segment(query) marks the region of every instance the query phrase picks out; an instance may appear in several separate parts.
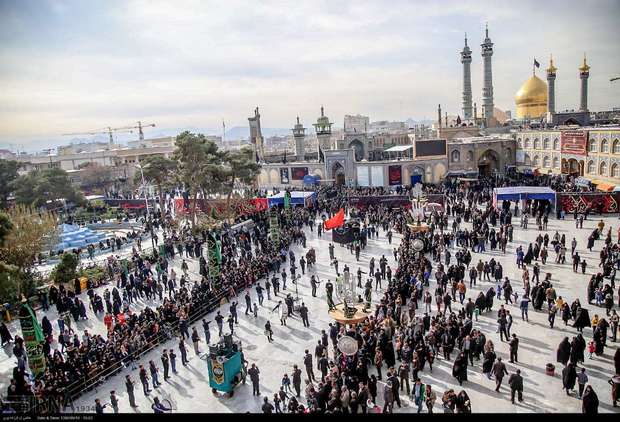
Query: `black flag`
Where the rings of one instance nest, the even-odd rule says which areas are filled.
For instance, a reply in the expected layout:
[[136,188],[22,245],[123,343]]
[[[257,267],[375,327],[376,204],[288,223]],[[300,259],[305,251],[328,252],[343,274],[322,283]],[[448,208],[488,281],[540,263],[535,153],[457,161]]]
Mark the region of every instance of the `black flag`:
[[535,67],[540,68],[540,64],[534,57],[534,65]]
[[320,146],[319,144],[319,162],[324,162],[324,155]]

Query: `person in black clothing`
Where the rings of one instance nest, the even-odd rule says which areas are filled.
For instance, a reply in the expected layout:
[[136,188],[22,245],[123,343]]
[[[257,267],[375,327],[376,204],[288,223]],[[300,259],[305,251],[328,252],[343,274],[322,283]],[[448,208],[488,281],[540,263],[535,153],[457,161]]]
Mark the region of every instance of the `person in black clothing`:
[[126,375],[126,381],[125,383],[129,401],[131,407],[138,407],[135,402],[134,387],[134,383],[131,379],[130,375]]
[[260,371],[254,362],[249,370],[248,368],[248,374],[250,377],[253,387],[253,395],[259,396],[260,394],[259,383],[259,377]]
[[305,328],[310,326],[308,318],[308,308],[304,305],[306,304],[302,302],[301,306],[299,310],[301,318]]
[[169,357],[165,348],[161,357],[161,358],[164,374],[164,380],[165,382],[169,378]]
[[216,315],[215,318],[214,318],[217,324],[218,328],[218,334],[221,338],[222,334],[224,317],[221,314],[219,310],[218,310]]
[[521,372],[518,368],[515,374],[510,375],[508,383],[511,389],[511,401],[513,405],[515,402],[515,393],[518,393],[518,398],[519,402],[523,402],[523,378],[520,374]]
[[264,402],[262,406],[262,409],[263,413],[268,414],[272,414],[274,410],[274,406],[269,402],[268,397],[264,397]]
[[181,355],[182,361],[183,366],[186,366],[188,362],[187,355],[187,351],[185,345],[184,340],[181,338],[179,342],[179,347]]
[[139,365],[139,377],[141,382],[143,386],[144,395],[147,396],[151,390],[149,388],[148,380],[148,376],[146,370],[143,366],[144,365]]
[[509,342],[510,352],[510,363],[513,363],[518,362],[517,356],[518,352],[519,340],[516,335],[517,334],[512,334],[512,338]]
[[304,365],[306,369],[308,379],[312,381],[312,382],[316,382],[316,379],[313,371],[313,367],[312,356],[306,348],[305,352],[304,361]]
[[295,390],[296,394],[297,399],[298,398],[300,397],[301,389],[301,384],[302,378],[301,380],[302,371],[298,368],[297,364],[293,366],[292,380],[293,386]]

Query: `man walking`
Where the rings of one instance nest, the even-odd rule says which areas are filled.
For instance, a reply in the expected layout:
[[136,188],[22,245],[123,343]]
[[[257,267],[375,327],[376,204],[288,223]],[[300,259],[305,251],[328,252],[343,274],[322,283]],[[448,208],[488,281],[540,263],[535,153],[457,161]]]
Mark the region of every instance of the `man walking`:
[[221,314],[219,310],[218,310],[216,315],[215,318],[214,318],[218,327],[218,334],[220,337],[222,336],[223,326],[224,317]]
[[259,383],[259,377],[260,371],[254,362],[249,370],[248,368],[248,374],[250,377],[253,387],[253,395],[260,396]]
[[495,377],[496,383],[496,387],[495,392],[499,392],[502,382],[504,376],[509,374],[508,373],[505,365],[502,361],[501,357],[498,357],[496,362],[494,364],[492,370],[493,374]]
[[304,305],[306,304],[302,302],[301,306],[299,310],[301,318],[305,328],[310,326],[308,319],[308,308]]
[[512,404],[515,404],[515,393],[518,393],[518,398],[519,402],[523,401],[522,391],[523,393],[523,379],[521,375],[521,370],[517,369],[516,373],[511,375],[508,382],[511,389],[511,400]]
[[312,356],[309,352],[310,351],[306,349],[305,351],[304,362],[308,379],[315,383],[316,379],[313,371],[313,367]]
[[298,368],[297,364],[293,366],[292,380],[293,386],[295,390],[296,393],[296,397],[298,398],[300,397],[301,387],[301,379],[302,371]]
[[512,336],[512,340],[511,338],[509,342],[510,352],[510,363],[518,363],[517,354],[518,352],[519,340],[516,335],[513,332]]

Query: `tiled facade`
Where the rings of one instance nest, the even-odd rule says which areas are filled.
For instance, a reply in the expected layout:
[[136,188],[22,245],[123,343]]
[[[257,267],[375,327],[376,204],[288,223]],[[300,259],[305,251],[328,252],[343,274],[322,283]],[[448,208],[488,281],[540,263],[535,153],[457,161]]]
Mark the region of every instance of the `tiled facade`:
[[620,128],[587,128],[579,129],[588,133],[587,151],[585,155],[566,154],[561,152],[561,130],[535,130],[519,131],[515,133],[517,149],[517,165],[538,169],[541,173],[566,174],[571,173],[571,165],[573,170],[578,170],[580,175],[592,179],[606,180],[615,183],[620,183]]

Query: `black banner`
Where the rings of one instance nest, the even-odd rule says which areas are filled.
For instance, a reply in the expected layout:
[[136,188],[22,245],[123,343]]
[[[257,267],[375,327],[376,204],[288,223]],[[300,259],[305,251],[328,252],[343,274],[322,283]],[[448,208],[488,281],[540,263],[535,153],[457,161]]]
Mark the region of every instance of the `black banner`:
[[619,212],[620,192],[602,193],[603,192],[589,193],[580,193],[574,192],[572,193],[557,193],[558,201],[562,208],[567,213],[574,213],[575,209],[579,213],[583,213],[588,207],[592,212],[615,213]]
[[390,165],[388,169],[389,184],[390,186],[401,185],[402,183],[402,166],[400,165]]

